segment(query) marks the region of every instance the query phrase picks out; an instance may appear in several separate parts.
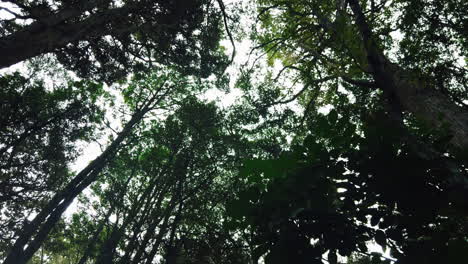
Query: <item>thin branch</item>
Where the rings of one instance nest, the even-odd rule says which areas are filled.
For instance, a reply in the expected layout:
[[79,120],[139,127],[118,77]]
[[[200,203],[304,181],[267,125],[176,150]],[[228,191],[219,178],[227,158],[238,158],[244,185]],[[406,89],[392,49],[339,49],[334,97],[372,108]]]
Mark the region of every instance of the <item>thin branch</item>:
[[[387,260],[389,260],[393,262],[397,261],[397,259],[386,257],[382,255],[378,256]],[[371,257],[375,256],[374,255],[364,252],[357,250],[359,251],[355,251],[358,252],[360,254],[365,255]]]
[[104,125],[111,130],[113,130],[111,131],[115,134],[118,134],[118,130],[117,132],[114,128],[112,128],[109,121],[107,120],[106,120],[102,123],[106,124]]
[[341,76],[341,77],[345,82],[364,88],[378,88],[377,84],[374,82],[372,82],[364,80],[358,80],[350,78],[346,76]]
[[0,7],[0,10],[4,10],[12,15],[16,18],[23,19],[27,19],[32,17],[20,15],[17,13],[5,7]]
[[273,82],[277,82],[280,77],[285,70],[290,69],[292,69],[300,71],[301,70],[297,67],[292,65],[288,65],[286,66],[285,66],[281,69],[273,80],[275,81]]
[[308,114],[307,114],[315,101],[317,99],[318,93],[315,93],[312,97],[307,104],[305,109],[303,113],[303,115],[299,123],[300,124],[299,127],[301,127],[303,126]]
[[261,16],[270,10],[276,8],[280,7],[280,4],[277,4],[272,6],[266,7],[260,10],[259,14],[257,16],[257,20],[261,20]]
[[274,105],[281,104],[286,104],[291,102],[295,100],[304,92],[313,84],[316,85],[333,79],[337,77],[335,76],[330,76],[323,78],[310,81],[313,82],[304,86],[300,91],[290,98],[285,100],[279,101],[274,102],[263,107],[270,107]]
[[233,36],[232,35],[228,26],[227,17],[228,19],[228,17],[225,10],[225,6],[222,0],[217,0],[223,16],[223,20],[225,28],[226,31],[233,47],[233,51],[231,57],[231,59],[229,63],[226,67],[223,72],[226,70],[227,66],[232,64],[233,63],[236,52],[236,48]]

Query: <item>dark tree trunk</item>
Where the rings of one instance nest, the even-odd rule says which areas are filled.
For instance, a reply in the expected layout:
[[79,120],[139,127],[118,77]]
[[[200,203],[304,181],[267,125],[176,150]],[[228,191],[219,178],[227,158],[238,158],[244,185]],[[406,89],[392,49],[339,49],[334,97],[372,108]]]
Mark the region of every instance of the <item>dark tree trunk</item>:
[[468,150],[468,111],[454,102],[446,95],[436,89],[437,88],[433,83],[424,81],[414,76],[413,74],[390,62],[376,44],[373,38],[371,29],[365,18],[358,0],[348,0],[354,14],[356,23],[362,36],[363,43],[367,53],[367,58],[368,62],[371,67],[373,77],[378,86],[383,90],[386,97],[392,107],[396,111],[407,111],[436,128],[442,128],[447,129],[451,136],[450,145],[456,150]]
[[32,23],[21,30],[7,36],[0,38],[0,69],[39,55],[55,51],[73,42],[100,37],[113,34],[122,34],[135,31],[139,27],[126,20],[121,17],[125,17],[137,7],[128,6],[106,10],[92,15],[81,21],[73,23],[65,22],[66,19],[72,18],[81,15],[81,12],[74,10],[67,9],[55,14]]
[[[175,195],[174,193],[169,204],[165,209],[161,217],[164,217],[163,223],[152,249],[147,260],[147,262],[151,263],[162,239],[165,234],[168,227],[168,221],[170,216],[177,204],[177,202],[181,202],[181,188],[180,190],[181,183],[179,178],[177,189]],[[146,247],[150,240],[154,235],[157,225],[160,221],[160,217],[156,218],[158,219],[153,220],[150,224],[140,246],[133,259],[132,263],[140,263],[142,255],[145,253]],[[171,175],[175,177],[181,176],[176,173],[182,169],[184,172],[185,168],[180,168],[176,165],[180,164],[180,158],[176,158],[175,167]],[[158,213],[155,209],[153,217]]]
[[100,234],[104,228],[106,222],[112,213],[113,212],[113,208],[111,207],[106,214],[104,218],[100,223],[96,231],[88,244],[88,245],[85,251],[80,259],[77,264],[85,264],[91,254],[92,250],[95,248],[95,244]]
[[[125,254],[120,261],[120,263],[125,264],[129,263],[131,256],[135,250],[138,246],[139,242],[138,240],[138,236],[140,233],[144,223],[148,220],[154,219],[152,220],[158,219],[157,214],[159,212],[165,194],[167,189],[165,184],[157,196],[156,201],[151,202],[153,203],[156,202],[156,205],[151,207],[148,213],[145,217],[141,217],[138,222],[135,226],[133,230],[133,234],[132,238],[129,242],[128,246],[125,249]],[[146,234],[152,234],[151,229],[151,223],[147,229],[146,227]],[[141,244],[143,247],[146,246],[147,240],[145,243],[143,239],[143,243]]]
[[136,217],[142,208],[142,216],[148,214],[152,204],[153,199],[156,193],[155,189],[157,181],[157,177],[155,177],[147,188],[146,188],[141,196],[136,196],[136,200],[132,201],[132,206],[127,216],[126,215],[124,221],[120,227],[115,227],[110,236],[106,241],[103,246],[99,255],[96,261],[97,264],[109,264],[113,263],[113,260],[116,249],[125,232],[125,230]]
[[26,225],[16,241],[10,250],[3,264],[25,264],[39,248],[42,243],[47,237],[50,231],[59,220],[61,216],[78,194],[96,180],[98,176],[107,163],[116,153],[120,145],[131,132],[134,126],[139,123],[145,114],[150,110],[157,97],[153,97],[147,102],[143,108],[134,114],[129,122],[125,126],[114,141],[107,147],[105,151],[75,176],[75,178],[61,191],[54,195],[54,196],[32,221]]
[[[146,263],[151,264],[158,251],[159,246],[161,243],[166,232],[169,227],[169,220],[172,210],[176,207],[175,199],[173,199],[170,204],[166,209],[164,215],[163,223],[159,229],[159,232],[157,236],[150,252],[147,256]],[[132,261],[132,264],[144,263],[141,259],[146,252],[146,247],[148,243],[153,236],[159,221],[154,221],[150,226],[139,248]]]

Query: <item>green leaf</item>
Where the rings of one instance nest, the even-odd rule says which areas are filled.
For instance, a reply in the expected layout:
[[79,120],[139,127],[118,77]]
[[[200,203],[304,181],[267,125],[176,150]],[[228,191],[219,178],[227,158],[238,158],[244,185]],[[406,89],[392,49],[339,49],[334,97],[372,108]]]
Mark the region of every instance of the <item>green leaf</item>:
[[370,221],[371,225],[371,226],[375,226],[379,224],[380,220],[380,216],[374,215],[373,214]]
[[227,204],[227,214],[232,217],[236,219],[242,219],[242,217],[246,215],[248,211],[247,209],[248,203],[243,199],[235,199]]
[[297,217],[297,215],[305,210],[305,208],[301,208],[303,207],[295,209],[291,214],[292,219],[293,218]]
[[328,262],[331,264],[337,264],[337,255],[335,251],[330,250],[328,254]]
[[338,119],[338,114],[336,110],[334,109],[330,110],[330,111],[328,115],[328,120],[330,125],[332,125],[336,124],[336,123]]
[[381,230],[377,230],[374,238],[377,244],[379,244],[385,251],[386,245],[386,237],[385,233]]
[[368,249],[365,243],[362,242],[357,244],[359,250],[363,253],[367,253]]

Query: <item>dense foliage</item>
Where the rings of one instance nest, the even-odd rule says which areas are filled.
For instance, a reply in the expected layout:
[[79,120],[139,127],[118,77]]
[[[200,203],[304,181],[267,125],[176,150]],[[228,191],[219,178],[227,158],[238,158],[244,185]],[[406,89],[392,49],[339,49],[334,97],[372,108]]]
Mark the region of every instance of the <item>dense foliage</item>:
[[11,18],[2,20],[0,34],[0,53],[2,58],[0,68],[46,53],[54,53],[60,63],[83,77],[108,81],[116,81],[132,71],[142,72],[159,63],[177,65],[181,71],[206,77],[213,72],[219,72],[225,58],[217,45],[221,35],[221,16],[211,1],[201,0],[179,1],[115,1],[111,0],[83,1],[45,1],[1,1],[11,3],[12,7],[7,5],[3,8]]
[[1,226],[1,233],[2,247],[11,242],[13,233],[21,229],[23,225],[24,218],[34,213],[56,191],[70,178],[70,172],[66,164],[76,159],[77,151],[75,144],[79,141],[89,140],[103,116],[103,112],[96,103],[98,98],[103,94],[101,86],[94,83],[78,82],[70,83],[68,87],[58,87],[49,92],[42,81],[31,82],[25,77],[17,73],[2,76],[0,80],[1,93],[0,142],[0,149],[1,187],[0,201],[2,205]]
[[[224,2],[220,0],[122,1],[103,0],[93,1],[1,1],[0,68],[21,62],[18,66],[0,72],[0,260],[5,264],[86,263],[162,263],[167,264],[236,263],[354,263],[358,264],[463,263],[468,249],[468,97],[466,68],[468,8],[465,1],[347,0],[268,0]],[[248,39],[252,47],[241,66],[234,64],[226,71],[229,60],[225,48],[219,42],[225,37],[232,43]],[[101,152],[83,162],[83,149],[99,144]],[[233,103],[210,99],[214,93],[227,97],[239,95]]]

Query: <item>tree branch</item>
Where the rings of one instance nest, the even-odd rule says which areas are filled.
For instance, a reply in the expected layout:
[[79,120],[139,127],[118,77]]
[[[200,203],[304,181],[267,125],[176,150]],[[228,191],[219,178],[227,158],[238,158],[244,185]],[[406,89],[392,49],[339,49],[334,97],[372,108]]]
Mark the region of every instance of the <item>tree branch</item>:
[[295,100],[304,92],[313,84],[315,85],[321,83],[334,79],[337,76],[329,76],[320,79],[312,80],[311,83],[304,85],[304,86],[300,91],[290,98],[285,100],[277,101],[266,105],[263,107],[270,107],[274,105],[281,104],[286,104],[291,102]]
[[350,78],[346,76],[341,76],[341,77],[345,82],[364,88],[378,88],[377,84],[374,82],[372,82],[364,80],[358,80]]
[[226,67],[227,69],[227,66],[232,64],[233,63],[236,52],[236,48],[235,44],[234,39],[229,29],[227,19],[228,17],[225,10],[225,6],[222,0],[217,0],[218,3],[220,7],[223,17],[224,26],[233,47],[233,51],[231,57],[231,59],[229,63]]

